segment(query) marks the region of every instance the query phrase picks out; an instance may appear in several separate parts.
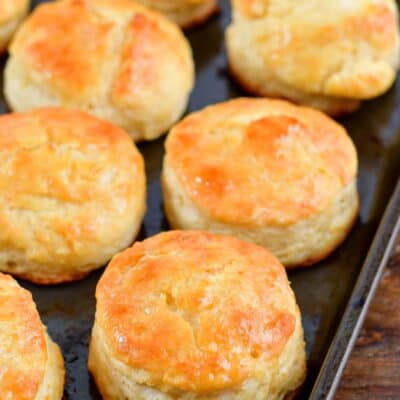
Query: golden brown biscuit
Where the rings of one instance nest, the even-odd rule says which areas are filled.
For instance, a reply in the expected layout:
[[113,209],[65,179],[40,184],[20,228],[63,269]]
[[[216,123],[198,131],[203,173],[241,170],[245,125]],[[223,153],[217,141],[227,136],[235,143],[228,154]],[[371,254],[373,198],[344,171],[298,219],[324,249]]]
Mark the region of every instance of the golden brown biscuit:
[[189,44],[178,27],[163,16],[129,0],[64,0],[40,5],[22,25],[10,47],[11,56],[7,64],[5,74],[5,95],[10,106],[16,111],[25,111],[44,106],[60,106],[82,110],[110,121],[128,132],[134,140],[153,139],[165,132],[181,115],[186,108],[188,97],[193,85],[193,63]]
[[64,368],[62,356],[58,347],[48,335],[46,329],[42,324],[31,294],[22,288],[9,276],[0,273],[0,398],[6,400],[61,400],[63,392],[64,380]]
[[97,307],[89,354],[89,368],[95,379],[104,399],[146,400],[152,398],[163,399],[229,399],[246,400],[260,399],[279,400],[302,384],[305,376],[305,352],[300,313],[283,268],[273,255],[261,247],[230,237],[201,232],[174,231],[163,233],[139,243],[115,257],[107,268],[96,289]]
[[217,0],[138,0],[138,2],[146,6],[159,11],[165,15],[171,20],[180,26],[185,29],[192,27],[201,23],[217,11]]
[[7,45],[18,26],[27,13],[30,4],[30,0],[1,0],[0,3],[0,53],[6,50]]
[[131,244],[139,229],[145,209],[145,180],[143,159],[128,135],[117,127],[82,112],[59,109],[43,109],[25,113],[4,115],[0,118],[0,269],[37,283],[52,284],[83,278],[92,270],[104,265],[113,255]]
[[208,107],[202,111],[191,114],[171,130],[167,140],[162,180],[166,213],[172,226],[181,229],[198,229],[233,235],[264,246],[273,252],[286,267],[312,264],[329,254],[345,237],[357,215],[358,199],[356,187],[357,157],[354,145],[342,127],[320,112],[278,100],[242,98]]
[[334,115],[355,110],[362,100],[373,98],[382,94],[389,89],[395,79],[399,63],[399,35],[397,6],[394,0],[369,0],[335,1],[305,0],[297,1],[295,7],[291,1],[265,0],[233,0],[233,21],[227,31],[226,39],[230,69],[239,82],[250,92],[263,96],[284,97],[300,103],[315,107]]

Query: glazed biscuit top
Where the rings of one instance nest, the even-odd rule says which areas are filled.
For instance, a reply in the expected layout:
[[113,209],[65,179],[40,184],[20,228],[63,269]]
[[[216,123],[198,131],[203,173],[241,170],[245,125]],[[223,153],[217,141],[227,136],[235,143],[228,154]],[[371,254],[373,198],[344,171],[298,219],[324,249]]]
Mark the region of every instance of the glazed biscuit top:
[[250,377],[263,377],[269,363],[278,359],[288,340],[299,323],[299,313],[283,267],[271,253],[261,247],[229,237],[200,232],[182,231],[170,231],[137,243],[133,247],[114,257],[101,279],[96,291],[97,305],[96,322],[105,332],[114,354],[121,361],[133,368],[143,371],[147,385],[203,393],[214,391],[240,384]]
[[42,382],[47,361],[47,352],[45,336],[45,332],[30,293],[22,288],[10,277],[0,273],[0,399],[34,400]]
[[172,129],[166,143],[167,154],[165,163],[173,170],[188,196],[202,212],[220,222],[244,225],[288,225],[310,216],[328,206],[342,189],[356,178],[357,158],[355,147],[343,128],[324,114],[308,108],[295,106],[284,101],[263,99],[238,99],[210,107],[190,115]]
[[291,0],[232,0],[235,11],[235,23],[242,26],[243,30],[236,33],[245,37],[249,34],[255,41],[254,48],[258,55],[274,72],[276,79],[298,90],[309,93],[322,93],[326,95],[362,99],[376,96],[384,92],[394,81],[399,62],[399,35],[397,6],[394,0],[340,0],[336,1],[306,0],[296,1],[296,8]]
[[[82,101],[97,97],[106,97],[116,106],[123,104],[130,106],[134,105],[136,95],[159,90],[160,83],[168,76],[175,76],[180,69],[191,69],[190,60],[190,49],[179,29],[160,14],[153,12],[131,0],[63,0],[39,5],[20,29],[10,49],[12,55],[19,58],[30,69],[32,74],[41,76],[41,82],[52,88],[67,102],[72,99]],[[189,91],[191,85],[190,79],[186,79],[188,74],[183,74],[181,78]]]
[[28,8],[28,4],[29,0],[1,0],[0,3],[0,23],[5,23],[12,18],[17,15],[21,13],[26,9]]
[[92,262],[88,257],[96,257],[96,248],[109,246],[124,228],[126,215],[135,215],[143,205],[145,182],[143,159],[127,134],[119,128],[81,112],[54,108],[0,116],[0,247],[5,251],[23,251],[31,262],[43,263],[56,261],[60,265],[70,265],[72,257],[77,257],[84,262]]

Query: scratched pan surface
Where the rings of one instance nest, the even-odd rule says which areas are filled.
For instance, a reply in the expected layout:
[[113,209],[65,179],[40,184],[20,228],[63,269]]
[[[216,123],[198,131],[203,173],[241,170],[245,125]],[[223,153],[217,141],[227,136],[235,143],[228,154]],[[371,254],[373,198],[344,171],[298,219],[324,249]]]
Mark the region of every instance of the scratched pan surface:
[[[302,312],[306,339],[309,372],[307,382],[300,397],[305,399],[309,397],[312,390],[316,391],[315,382],[346,308],[351,294],[378,226],[400,173],[400,112],[400,81],[389,93],[378,99],[364,104],[359,112],[342,120],[354,141],[359,152],[360,166],[358,185],[361,199],[361,211],[359,221],[345,243],[330,257],[312,268],[288,274],[294,288]],[[95,308],[94,292],[96,284],[103,271],[98,271],[82,282],[50,288],[39,287],[23,282],[24,286],[31,290],[51,335],[61,346],[66,361],[67,377],[65,392],[65,400],[87,400],[100,398],[86,368],[88,344]],[[223,37],[224,27],[229,23],[230,15],[228,1],[221,1],[221,14],[212,19],[208,24],[189,33],[188,36],[193,47],[197,70],[197,83],[191,99],[189,110],[196,110],[210,104],[243,95],[227,76]],[[162,201],[159,180],[163,151],[163,138],[154,142],[139,145],[146,160],[148,183],[148,208],[140,238],[150,236],[168,228],[162,210]],[[336,347],[332,350],[342,355],[348,342]],[[328,368],[323,377],[330,384],[329,374],[336,374]],[[8,112],[3,98],[0,104],[1,112]],[[368,290],[372,280],[365,282]],[[326,398],[320,395],[312,398]],[[36,6],[40,1],[32,1]]]

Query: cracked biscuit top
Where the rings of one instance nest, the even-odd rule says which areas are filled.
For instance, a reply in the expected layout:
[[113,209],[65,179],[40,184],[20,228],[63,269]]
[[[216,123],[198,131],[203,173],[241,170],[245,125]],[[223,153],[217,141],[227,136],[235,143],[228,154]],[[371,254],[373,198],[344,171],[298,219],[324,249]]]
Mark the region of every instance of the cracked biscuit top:
[[172,128],[166,143],[166,160],[164,165],[173,171],[184,191],[202,212],[219,222],[235,224],[261,226],[265,225],[286,226],[318,213],[328,207],[342,189],[355,180],[357,169],[357,154],[353,144],[343,127],[322,113],[309,108],[296,106],[285,101],[265,99],[242,98],[211,106],[190,115]]
[[300,316],[283,267],[271,253],[261,247],[229,237],[196,231],[169,231],[139,243],[115,257],[109,265],[99,283],[96,293],[97,302],[96,325],[101,327],[116,358],[136,371],[144,371],[140,375],[148,386],[200,393],[212,392],[238,385],[250,378],[264,376],[270,365],[277,361],[295,330],[299,328]]
[[365,99],[377,96],[386,91],[394,81],[399,62],[399,42],[398,15],[396,2],[392,0],[344,0],[332,1],[310,0],[290,1],[271,0],[233,0],[234,18],[231,35],[237,35],[243,46],[253,52],[254,63],[262,64],[273,73],[274,80],[302,92],[355,99]]
[[178,29],[161,16],[130,0],[62,0],[55,3],[40,5],[24,24],[11,48],[11,53],[24,59],[33,71],[41,74],[42,80],[50,84],[67,99],[72,97],[84,100],[86,96],[103,95],[105,90],[114,103],[129,102],[133,94],[143,90],[150,90],[149,86],[157,85],[162,68],[172,68],[171,64],[179,69],[187,63],[185,51],[175,44],[181,42]]
[[0,118],[0,268],[7,267],[8,260],[12,260],[16,268],[29,264],[34,274],[39,265],[46,266],[48,274],[59,273],[71,274],[75,268],[100,266],[109,260],[114,253],[131,244],[132,219],[144,213],[145,186],[144,165],[143,160],[127,133],[105,121],[99,120],[83,112],[49,108],[25,113],[6,114]]
[[10,107],[16,111],[26,111],[40,107],[57,106],[82,110],[111,122],[127,131],[135,140],[152,139],[164,133],[178,118],[185,108],[193,83],[194,70],[190,46],[179,28],[162,15],[130,0],[61,0],[39,5],[24,22],[10,45],[10,55],[5,72],[5,94]]

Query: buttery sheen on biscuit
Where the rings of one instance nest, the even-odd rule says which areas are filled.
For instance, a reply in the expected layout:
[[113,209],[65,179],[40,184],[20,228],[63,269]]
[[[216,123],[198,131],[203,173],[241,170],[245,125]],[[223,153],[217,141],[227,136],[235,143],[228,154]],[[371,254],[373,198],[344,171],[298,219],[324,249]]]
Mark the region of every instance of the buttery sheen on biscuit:
[[386,92],[394,82],[399,64],[399,36],[397,7],[395,0],[360,0],[340,1],[302,0],[294,2],[289,0],[233,0],[233,21],[227,31],[226,39],[230,69],[241,85],[249,92],[264,96],[282,97],[307,105],[315,107],[334,115],[352,111],[357,108],[362,100],[374,98]]
[[195,25],[197,25],[203,22],[217,10],[217,0],[138,0],[139,3],[156,10],[164,14],[171,20],[183,28],[189,28]]
[[30,4],[30,0],[1,0],[0,3],[0,52],[4,52],[9,42],[17,28],[20,23],[27,13]]
[[246,400],[261,399],[280,400],[300,386],[304,379],[306,370],[303,332],[299,310],[284,269],[275,257],[264,248],[230,237],[195,231],[172,231],[158,235],[139,243],[113,258],[96,288],[97,306],[89,353],[89,367],[104,399],[146,400],[150,399],[167,400],[171,399]]
[[193,84],[194,70],[190,46],[178,27],[162,15],[129,0],[61,0],[39,5],[22,25],[10,46],[10,55],[5,72],[5,95],[8,103],[14,111],[28,111],[39,107],[58,106],[82,110],[111,122],[127,131],[135,141],[154,139],[164,133],[181,115],[186,107]]
[[344,128],[320,112],[309,108],[296,106],[285,101],[278,100],[242,98],[208,107],[187,117],[171,129],[166,144],[166,153],[162,175],[165,210],[171,225],[178,229],[197,229],[232,235],[264,246],[273,252],[287,268],[312,264],[328,255],[345,237],[355,220],[358,209],[358,198],[356,186],[357,156],[355,148]]
[[41,284],[52,284],[84,278],[91,270],[101,267],[116,253],[129,246],[138,232],[145,209],[145,180],[143,159],[127,133],[105,121],[100,120],[80,111],[72,111],[60,109],[41,109],[30,112],[4,115],[0,117],[0,270]]
[[42,324],[35,305],[29,292],[21,287],[9,276],[0,273],[0,400],[61,400],[63,394],[64,380],[64,368],[63,359],[58,347],[48,335],[46,329]]

